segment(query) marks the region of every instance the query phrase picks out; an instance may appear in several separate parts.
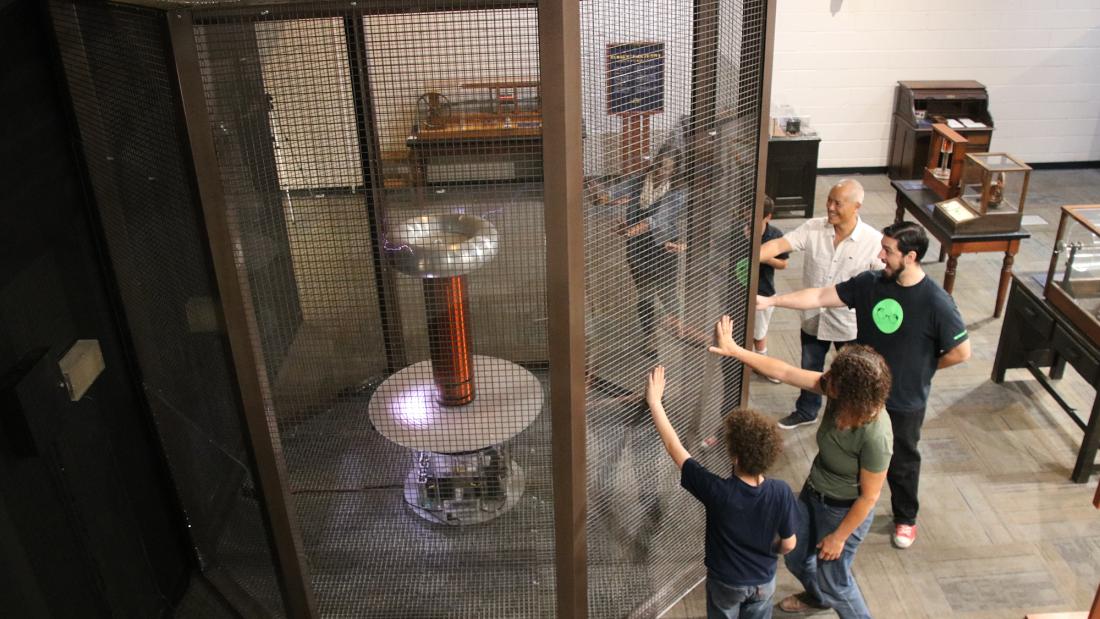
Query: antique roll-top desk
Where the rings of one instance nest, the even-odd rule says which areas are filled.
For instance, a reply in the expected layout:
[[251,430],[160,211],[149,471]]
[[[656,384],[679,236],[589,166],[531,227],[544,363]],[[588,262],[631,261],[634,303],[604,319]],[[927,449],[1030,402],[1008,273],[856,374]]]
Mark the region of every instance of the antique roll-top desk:
[[985,86],[975,81],[899,81],[896,90],[888,159],[888,175],[891,180],[920,178],[927,158],[933,123],[944,122],[968,140],[967,153],[988,152],[994,125],[989,109],[989,99]]

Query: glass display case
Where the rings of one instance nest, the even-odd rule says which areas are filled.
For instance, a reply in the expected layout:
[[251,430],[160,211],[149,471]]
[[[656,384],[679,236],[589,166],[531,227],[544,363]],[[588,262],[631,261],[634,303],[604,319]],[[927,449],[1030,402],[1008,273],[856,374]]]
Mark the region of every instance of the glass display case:
[[1031,168],[1010,155],[1003,153],[968,153],[965,158],[962,171],[958,197],[937,204],[933,215],[950,229],[958,233],[989,233],[1019,231],[1029,182]]
[[945,200],[958,196],[962,171],[964,166],[963,159],[966,154],[968,139],[944,124],[938,123],[932,126],[933,131],[929,151],[929,157],[924,170],[923,184],[941,198]]
[[1070,320],[1080,331],[1094,343],[1100,343],[1100,204],[1091,205],[1063,206],[1061,218],[1048,272],[1044,294],[1051,304]]

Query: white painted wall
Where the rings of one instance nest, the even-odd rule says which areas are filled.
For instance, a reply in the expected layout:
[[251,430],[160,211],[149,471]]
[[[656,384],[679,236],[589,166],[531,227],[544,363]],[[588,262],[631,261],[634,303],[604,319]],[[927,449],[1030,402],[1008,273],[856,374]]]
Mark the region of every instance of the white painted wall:
[[975,79],[987,86],[995,128],[991,150],[1011,153],[1028,162],[1100,161],[1100,0],[778,0],[771,104],[790,104],[798,114],[810,116],[822,139],[818,164],[821,168],[886,166],[895,84],[900,80]]
[[281,189],[301,189],[319,187],[355,187],[363,184],[358,158],[357,129],[343,23],[339,18],[262,22],[255,27],[265,89],[271,99],[270,117],[276,146],[275,154]]

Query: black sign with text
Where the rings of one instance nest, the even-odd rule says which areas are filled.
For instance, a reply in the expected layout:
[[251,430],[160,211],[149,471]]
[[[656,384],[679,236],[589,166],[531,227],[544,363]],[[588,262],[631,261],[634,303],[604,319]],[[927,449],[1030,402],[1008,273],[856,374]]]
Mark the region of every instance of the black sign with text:
[[664,73],[664,44],[651,42],[611,43],[607,48],[607,60],[608,114],[646,114],[663,112]]

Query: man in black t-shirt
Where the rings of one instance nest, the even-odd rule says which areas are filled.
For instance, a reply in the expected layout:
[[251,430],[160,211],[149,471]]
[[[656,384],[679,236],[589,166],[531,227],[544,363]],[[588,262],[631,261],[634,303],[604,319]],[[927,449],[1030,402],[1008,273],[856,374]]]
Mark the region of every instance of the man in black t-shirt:
[[867,271],[833,287],[805,289],[794,293],[772,297],[757,297],[757,307],[777,306],[798,309],[847,306],[856,310],[857,319],[857,342],[871,346],[884,357],[891,371],[893,382],[886,406],[893,425],[894,449],[887,477],[890,488],[895,527],[893,542],[898,548],[908,548],[916,539],[916,517],[919,506],[917,498],[921,460],[918,445],[932,378],[936,370],[958,364],[970,357],[970,348],[966,328],[952,298],[923,271],[920,261],[927,250],[928,238],[923,228],[913,222],[899,222],[883,230],[882,250],[878,257],[886,264],[882,271]]

